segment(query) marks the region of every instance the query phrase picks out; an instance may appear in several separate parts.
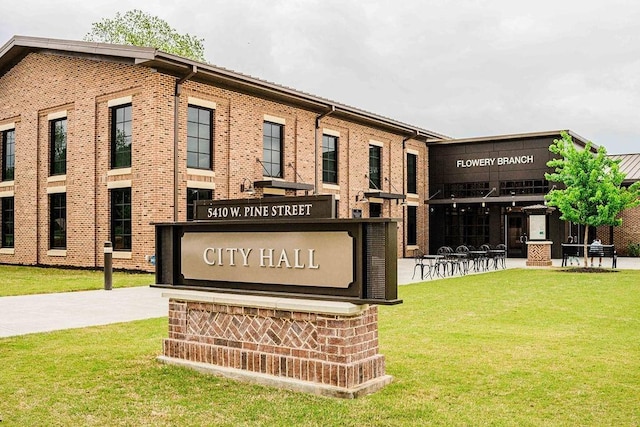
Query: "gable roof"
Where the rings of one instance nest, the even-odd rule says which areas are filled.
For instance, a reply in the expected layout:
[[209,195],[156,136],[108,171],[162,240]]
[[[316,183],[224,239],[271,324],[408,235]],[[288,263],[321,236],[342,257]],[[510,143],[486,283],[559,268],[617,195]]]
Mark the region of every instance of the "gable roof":
[[633,182],[640,181],[640,154],[635,154],[613,155],[608,156],[615,160],[620,160],[619,168],[621,172],[623,172],[626,176],[625,182]]
[[320,115],[331,115],[386,130],[402,135],[406,138],[424,141],[439,140],[447,137],[438,133],[401,122],[356,108],[237,72],[164,52],[154,48],[91,42],[20,36],[14,36],[0,50],[0,78],[30,52],[41,52],[92,59],[105,60],[152,68],[180,79],[189,79],[205,83],[218,85],[242,92],[304,108]]

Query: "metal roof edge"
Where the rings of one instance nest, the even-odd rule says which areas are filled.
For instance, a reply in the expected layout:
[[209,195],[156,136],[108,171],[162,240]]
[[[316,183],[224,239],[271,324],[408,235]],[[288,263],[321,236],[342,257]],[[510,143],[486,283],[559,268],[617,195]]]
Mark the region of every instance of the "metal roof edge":
[[387,128],[395,129],[397,134],[407,137],[421,139],[426,142],[430,139],[438,140],[450,138],[439,133],[411,125],[383,116],[339,103],[291,88],[210,64],[193,60],[176,55],[164,52],[155,48],[113,44],[15,35],[0,49],[0,64],[5,56],[15,48],[30,49],[46,49],[56,51],[120,57],[133,60],[135,65],[155,67],[158,62],[171,64],[175,67],[184,67],[185,71],[190,70],[195,66],[201,71],[212,74],[220,78],[227,79],[237,84],[259,89],[310,104],[315,104],[319,110],[323,108],[329,109],[334,108],[338,112],[362,120],[378,124]]
[[[567,129],[563,129],[561,130],[557,130],[508,134],[503,134],[488,136],[465,138],[455,138],[438,141],[434,141],[433,144],[450,144],[467,143],[480,142],[499,141],[530,138],[555,136],[559,136],[562,132],[566,132],[577,142],[582,146],[586,146],[589,141],[572,131]],[[598,146],[592,142],[592,147],[597,150]]]

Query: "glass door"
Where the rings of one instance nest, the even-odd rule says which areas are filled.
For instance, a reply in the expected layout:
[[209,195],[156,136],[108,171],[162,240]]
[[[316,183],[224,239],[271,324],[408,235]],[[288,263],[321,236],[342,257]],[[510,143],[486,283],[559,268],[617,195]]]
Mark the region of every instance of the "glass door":
[[512,213],[507,215],[507,253],[509,257],[526,257],[527,254],[526,249],[526,218],[524,214],[520,213]]

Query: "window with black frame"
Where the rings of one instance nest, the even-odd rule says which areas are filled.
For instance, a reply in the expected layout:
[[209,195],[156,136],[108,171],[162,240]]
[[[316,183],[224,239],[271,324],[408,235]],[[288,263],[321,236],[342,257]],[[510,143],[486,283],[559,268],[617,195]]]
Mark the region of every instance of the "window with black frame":
[[265,121],[263,125],[263,163],[265,176],[271,177],[282,178],[283,174],[282,166],[283,160],[283,134],[284,126],[276,123]]
[[417,194],[417,155],[409,153],[407,155],[407,193]]
[[14,233],[14,197],[5,197],[1,199],[0,219],[1,225],[0,229],[1,233],[0,243],[0,247],[5,248],[13,248],[15,244]]
[[201,169],[212,169],[213,135],[213,110],[197,106],[189,105],[188,108],[187,134],[187,167]]
[[375,218],[382,217],[382,204],[376,203],[369,203],[369,217],[371,218]]
[[369,188],[381,189],[381,147],[376,145],[369,145]]
[[417,245],[417,206],[407,206],[407,245]]
[[50,249],[66,249],[67,240],[66,238],[67,234],[66,230],[66,193],[55,193],[50,195]]
[[213,200],[213,191],[209,189],[201,189],[187,188],[187,220],[190,221],[194,219],[195,211],[195,202],[203,200]]
[[114,250],[121,251],[131,251],[132,247],[132,215],[131,188],[111,189],[111,237]]
[[323,135],[322,145],[323,177],[323,183],[338,184],[338,137],[330,135]]
[[66,174],[66,162],[67,140],[67,118],[60,118],[62,119],[50,120],[50,148],[51,152],[50,175],[62,175]]
[[131,104],[112,107],[111,110],[111,169],[131,167],[132,125],[132,108]]
[[2,140],[2,168],[1,181],[12,181],[15,177],[15,129],[3,130],[1,134]]

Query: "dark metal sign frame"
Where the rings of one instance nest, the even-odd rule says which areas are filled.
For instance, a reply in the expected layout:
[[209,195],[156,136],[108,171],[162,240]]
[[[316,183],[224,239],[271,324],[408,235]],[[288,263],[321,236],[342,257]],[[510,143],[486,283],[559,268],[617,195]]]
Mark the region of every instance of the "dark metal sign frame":
[[[181,223],[156,224],[156,287],[273,296],[343,301],[361,304],[366,303],[391,305],[401,303],[397,295],[397,223],[394,219],[356,219],[293,220],[239,221],[196,221]],[[214,276],[210,280],[190,279],[184,277],[182,262],[182,243],[184,234],[205,233],[230,233],[230,238],[242,238],[241,233],[273,233],[274,241],[278,239],[278,234],[287,233],[325,232],[345,232],[352,238],[353,250],[352,266],[353,270],[353,281],[345,287],[316,286],[312,283],[290,284],[285,285],[261,282],[260,271],[256,269],[253,281],[244,281],[216,280]]]
[[335,218],[335,201],[333,195],[317,195],[316,196],[284,197],[252,198],[243,199],[202,201],[197,201],[194,207],[195,211],[194,216],[195,220],[214,221],[254,221],[284,219],[289,219],[293,220],[306,219]]

